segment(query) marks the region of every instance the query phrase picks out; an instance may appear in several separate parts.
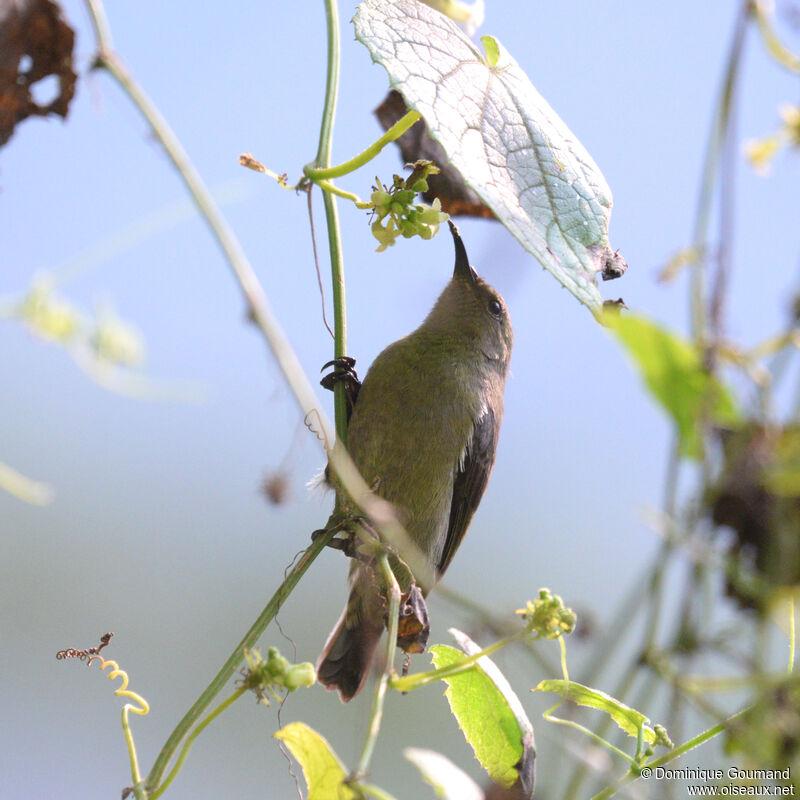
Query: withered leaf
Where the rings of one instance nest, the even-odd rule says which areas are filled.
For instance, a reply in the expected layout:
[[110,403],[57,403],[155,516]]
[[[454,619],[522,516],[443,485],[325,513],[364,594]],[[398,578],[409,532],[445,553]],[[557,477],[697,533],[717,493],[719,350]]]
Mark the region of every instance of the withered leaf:
[[[0,0],[0,147],[9,140],[17,124],[28,117],[55,114],[65,118],[74,93],[77,76],[73,68],[74,31],[63,18],[59,5],[51,0]],[[59,90],[57,96],[48,103],[41,105],[33,98],[32,86],[42,79],[52,75],[58,78]]]

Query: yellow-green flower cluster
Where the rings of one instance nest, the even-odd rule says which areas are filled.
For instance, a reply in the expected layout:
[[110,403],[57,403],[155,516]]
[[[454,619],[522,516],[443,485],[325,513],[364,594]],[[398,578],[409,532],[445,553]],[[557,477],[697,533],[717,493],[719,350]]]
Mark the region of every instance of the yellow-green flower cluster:
[[292,664],[274,647],[269,647],[267,659],[263,659],[259,649],[244,651],[248,667],[243,673],[240,686],[245,689],[254,691],[261,701],[268,704],[264,692],[269,692],[272,696],[280,700],[275,690],[286,689],[291,692],[303,686],[308,687],[316,683],[316,671],[310,662]]
[[102,309],[94,319],[88,319],[73,305],[59,296],[51,279],[43,277],[34,281],[27,292],[14,307],[13,315],[23,321],[32,332],[46,339],[68,347],[86,345],[95,358],[104,363],[127,367],[137,367],[144,361],[144,347],[141,335],[135,328],[121,319],[110,309]]
[[75,307],[56,296],[48,280],[41,279],[35,281],[18,306],[17,313],[35,333],[47,339],[63,344],[70,342],[78,333],[82,323],[81,315]]
[[97,318],[97,322],[90,339],[91,345],[98,358],[107,362],[127,367],[135,367],[141,365],[144,360],[144,349],[141,336],[137,330],[109,310],[104,310]]
[[437,233],[440,225],[449,219],[449,215],[441,211],[441,203],[437,197],[431,206],[414,202],[417,193],[428,191],[427,177],[440,171],[431,161],[419,161],[414,164],[412,174],[406,179],[394,174],[391,187],[384,186],[377,180],[371,196],[372,210],[375,217],[371,226],[372,233],[379,242],[378,253],[394,244],[398,236],[409,238],[418,235],[425,239],[430,239]]
[[557,595],[552,594],[547,588],[541,588],[539,592],[537,599],[533,601],[527,601],[525,608],[516,611],[525,621],[529,631],[541,638],[554,639],[564,634],[570,634],[574,630],[577,620],[576,614],[570,609],[564,606],[563,600]]

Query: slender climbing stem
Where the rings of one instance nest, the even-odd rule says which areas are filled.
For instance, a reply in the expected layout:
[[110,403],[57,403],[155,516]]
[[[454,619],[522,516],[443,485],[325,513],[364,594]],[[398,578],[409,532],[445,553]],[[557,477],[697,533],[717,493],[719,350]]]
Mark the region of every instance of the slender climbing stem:
[[[340,37],[337,0],[325,0],[328,56],[325,98],[315,167],[325,170],[330,164],[334,124],[337,104],[340,61]],[[323,195],[328,235],[332,285],[334,325],[334,359],[347,355],[346,296],[343,258],[336,200],[329,188]],[[337,439],[347,446],[347,413],[345,387],[340,381],[334,387],[334,414]]]
[[501,649],[519,640],[530,632],[524,628],[517,632],[501,639],[484,649],[472,655],[466,656],[459,662],[442,668],[406,676],[392,678],[390,684],[393,689],[404,692],[419,688],[441,679],[460,674],[470,669],[483,657],[491,655]]
[[355,194],[342,189],[327,180],[319,180],[315,183],[326,193],[330,193],[334,195],[353,202],[357,208],[364,209],[373,208],[373,203],[362,201],[359,196]]
[[555,705],[544,712],[542,716],[546,720],[553,723],[563,725],[579,731],[594,741],[599,745],[611,751],[632,765],[636,764],[635,759],[605,739],[600,735],[592,731],[586,727],[572,720],[552,716],[552,712],[562,704],[560,702]]
[[[679,746],[674,748],[662,756],[649,762],[645,766],[651,770],[669,763],[688,752],[703,744],[728,729],[732,723],[752,708],[748,707],[706,730]],[[627,784],[639,778],[643,767],[632,767],[614,786],[610,786],[594,796],[591,800],[608,800]]]
[[376,800],[395,800],[395,798],[387,792],[379,787],[368,783],[359,782],[358,787],[364,795],[368,795]]
[[339,29],[337,0],[325,0],[328,59],[327,64],[326,87],[318,147],[315,165],[322,167],[329,166],[331,157],[333,129],[338,99],[338,89],[340,65],[340,34]]
[[244,659],[244,651],[252,648],[308,568],[334,535],[334,531],[329,531],[315,539],[288,574],[257,619],[236,647],[210,684],[185,714],[168,739],[158,756],[147,778],[147,786],[152,790],[158,788],[169,762],[183,740],[200,717],[231,678]]
[[399,619],[400,588],[389,563],[388,555],[384,553],[377,559],[388,591],[389,601],[388,633],[386,644],[385,666],[378,682],[372,704],[366,740],[354,774],[355,781],[366,776],[377,739],[381,724],[385,697],[391,678],[398,633]]
[[[347,436],[347,410],[344,384],[336,383],[334,394],[336,446],[332,448],[326,433],[324,433],[329,459],[347,494],[358,507],[365,511],[383,539],[403,554],[419,585],[425,589],[433,585],[433,573],[425,557],[397,520],[390,505],[373,496],[346,452]],[[337,0],[325,0],[328,49],[328,65],[325,97],[317,156],[315,163],[318,168],[327,168],[330,162],[334,121],[337,103],[340,54],[340,41]],[[323,191],[331,266],[334,319],[334,358],[340,358],[347,355],[346,299],[344,269],[336,199],[329,191]]]
[[385,146],[399,138],[421,118],[421,113],[412,110],[407,112],[401,119],[387,130],[381,137],[359,154],[351,159],[338,165],[330,167],[322,167],[314,165],[307,165],[304,169],[304,174],[312,181],[328,180],[351,173],[372,160]]
[[195,740],[206,727],[224,711],[234,703],[247,690],[239,688],[223,701],[200,722],[194,728],[186,739],[175,763],[172,769],[159,787],[149,795],[149,800],[155,800],[163,794],[172,782],[180,770]]

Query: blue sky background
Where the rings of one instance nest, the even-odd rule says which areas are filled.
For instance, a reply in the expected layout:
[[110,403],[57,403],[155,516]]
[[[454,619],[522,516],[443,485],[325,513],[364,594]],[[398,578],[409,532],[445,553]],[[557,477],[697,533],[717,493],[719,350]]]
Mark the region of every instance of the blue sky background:
[[[99,388],[63,351],[13,322],[0,323],[0,460],[55,488],[53,504],[34,508],[0,492],[0,676],[0,768],[7,797],[109,797],[127,783],[127,762],[112,687],[95,671],[54,661],[56,649],[90,645],[107,629],[117,633],[110,654],[131,674],[131,686],[151,701],[151,716],[133,721],[144,768],[263,606],[296,553],[327,517],[331,500],[303,488],[324,462],[315,440],[298,429],[297,410],[258,333],[246,324],[240,292],[202,221],[187,209],[184,188],[130,102],[105,75],[86,73],[95,45],[82,3],[62,4],[77,32],[76,55],[82,77],[67,122],[28,120],[0,153],[0,297],[23,292],[39,272],[71,269],[61,293],[88,313],[105,302],[140,330],[147,344],[146,376],[196,386],[195,403],[139,401]],[[660,504],[670,430],[611,338],[496,222],[460,222],[472,264],[506,297],[515,327],[515,347],[502,436],[493,480],[446,583],[507,614],[546,585],[600,625],[654,554],[659,540],[642,521],[642,510]],[[687,330],[686,277],[667,287],[655,281],[657,270],[691,237],[701,162],[737,4],[720,1],[671,3],[489,0],[484,28],[502,42],[594,157],[615,194],[610,239],[631,265],[626,277],[601,289],[676,329]],[[321,317],[304,199],[237,165],[243,150],[294,180],[316,151],[325,76],[325,23],[322,3],[143,1],[108,5],[116,48],[172,125],[208,185],[225,200],[224,209],[311,379],[333,351]],[[752,345],[785,323],[799,266],[797,154],[783,153],[767,179],[738,159],[734,271],[727,318],[730,337]],[[453,257],[450,237],[405,241],[378,255],[364,213],[341,204],[351,350],[363,371],[382,347],[417,326],[450,275]],[[243,700],[200,739],[169,797],[292,797],[293,783],[273,739],[276,712]],[[436,686],[404,698],[391,696],[372,779],[401,798],[432,796],[398,754],[402,745],[434,747],[476,775],[480,774]],[[334,163],[350,158],[380,134],[371,112],[386,94],[386,75],[351,34],[354,3],[342,3],[341,93],[334,143]],[[279,617],[301,660],[314,660],[344,601],[346,563],[333,551],[318,559]],[[741,142],[777,129],[779,103],[797,100],[797,82],[774,65],[751,30],[745,50],[738,136]],[[291,697],[281,719],[302,719],[330,738],[343,761],[354,765],[363,739],[369,697],[347,706],[317,687]],[[540,779],[554,777],[552,733],[539,717],[547,702],[526,692],[547,674],[510,655],[499,660],[509,667],[541,741]],[[293,492],[288,505],[271,508],[258,493],[261,479],[287,457]],[[401,163],[388,149],[373,164],[338,183],[366,197],[376,174],[388,181]],[[462,619],[433,595],[434,642]],[[322,204],[315,194],[320,251],[325,252]],[[262,641],[292,652],[272,626]],[[796,48],[800,37],[779,16],[780,30]]]

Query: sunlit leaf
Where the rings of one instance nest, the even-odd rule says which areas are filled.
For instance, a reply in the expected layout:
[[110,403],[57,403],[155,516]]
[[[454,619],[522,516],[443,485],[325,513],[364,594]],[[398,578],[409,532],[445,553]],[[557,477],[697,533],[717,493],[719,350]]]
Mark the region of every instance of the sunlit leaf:
[[292,722],[275,733],[274,737],[283,741],[301,767],[308,789],[307,800],[351,800],[357,796],[343,781],[346,774],[343,766],[325,738],[302,722]]
[[415,0],[367,0],[360,4],[354,18],[356,37],[366,45],[374,60],[386,67],[392,86],[401,92],[408,106],[421,113],[433,138],[441,144],[452,164],[500,220],[530,253],[582,302],[599,315],[603,300],[596,286],[596,272],[612,278],[624,272],[624,262],[608,245],[608,225],[612,202],[610,189],[592,158],[531,83],[517,63],[496,39],[490,37],[485,56],[454,22]]
[[531,691],[544,691],[553,692],[570,701],[582,706],[600,710],[610,715],[620,728],[630,736],[637,738],[641,728],[645,742],[651,744],[655,742],[656,736],[655,731],[646,724],[650,721],[640,712],[627,706],[604,692],[588,687],[576,682],[552,679],[542,681]]
[[468,775],[445,756],[434,751],[415,748],[406,748],[403,752],[404,756],[418,768],[426,782],[433,787],[437,797],[447,800],[483,800],[485,794],[479,785]]
[[[446,696],[460,727],[477,758],[492,780],[504,786],[511,786],[518,782],[526,797],[533,795],[535,750],[532,726],[526,715],[518,698],[498,668],[488,657],[484,657],[472,668],[462,673],[444,679],[448,685]],[[437,669],[463,661],[464,655],[456,649],[443,645],[436,645],[430,650]],[[469,656],[481,649],[463,633],[451,628],[451,633]]]
[[702,453],[702,438],[701,423],[705,421],[721,425],[737,423],[739,417],[732,397],[724,386],[705,369],[701,355],[697,347],[679,336],[640,316],[625,314],[608,314],[605,319],[632,358],[648,389],[673,419],[678,429],[682,455],[698,459]]

